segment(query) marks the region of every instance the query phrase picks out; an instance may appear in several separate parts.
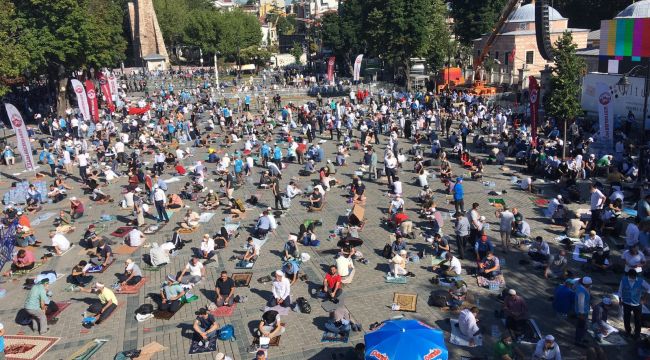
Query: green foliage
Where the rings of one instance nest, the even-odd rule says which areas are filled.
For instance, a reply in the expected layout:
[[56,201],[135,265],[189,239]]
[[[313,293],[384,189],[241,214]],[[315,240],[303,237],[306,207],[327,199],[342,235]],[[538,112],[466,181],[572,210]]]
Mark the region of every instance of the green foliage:
[[157,19],[166,44],[174,46],[184,42],[186,31],[186,27],[193,24],[195,20],[190,21],[189,1],[177,0],[152,0],[157,17]]
[[253,15],[245,13],[240,10],[237,10],[226,13],[218,12],[215,21],[217,36],[217,48],[223,55],[238,58],[241,49],[253,46],[259,46],[262,39],[262,33],[257,18]]
[[17,42],[18,30],[18,24],[14,19],[14,5],[8,0],[0,0],[0,8],[4,9],[0,13],[0,97],[8,92],[8,86],[10,82],[20,76],[28,66],[29,62],[29,55],[24,47]]
[[270,60],[272,55],[271,52],[266,49],[254,45],[243,49],[240,51],[241,62],[248,64],[252,63],[258,66],[265,66]]
[[301,65],[301,59],[300,59],[304,52],[303,51],[302,45],[294,41],[292,49],[290,50],[290,54],[294,57],[295,61],[296,64]]
[[[298,26],[295,15],[290,15],[288,16],[280,16],[277,20],[276,28],[279,35],[292,35],[296,33]],[[277,17],[278,15],[273,14]]]
[[451,14],[454,19],[454,32],[463,43],[468,44],[473,40],[480,37],[484,34],[492,31],[501,13],[508,0],[451,0]]
[[572,38],[571,33],[566,32],[554,43],[553,59],[555,64],[552,68],[550,96],[545,96],[545,108],[548,114],[562,120],[571,120],[582,113],[581,105],[579,99],[581,92],[581,86],[580,81],[586,70],[586,65],[583,59],[576,55],[576,51],[577,47]]

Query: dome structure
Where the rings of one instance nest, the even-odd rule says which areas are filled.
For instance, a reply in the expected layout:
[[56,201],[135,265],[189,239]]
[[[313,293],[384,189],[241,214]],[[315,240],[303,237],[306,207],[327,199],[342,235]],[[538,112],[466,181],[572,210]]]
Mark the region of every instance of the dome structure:
[[634,3],[630,5],[618,14],[614,19],[627,18],[650,18],[650,0],[643,0]]
[[[535,22],[535,6],[533,3],[529,3],[520,7],[512,13],[506,22],[512,23]],[[549,13],[551,21],[560,20],[566,20],[555,8],[549,6]],[[646,0],[643,2],[650,2],[650,0]]]

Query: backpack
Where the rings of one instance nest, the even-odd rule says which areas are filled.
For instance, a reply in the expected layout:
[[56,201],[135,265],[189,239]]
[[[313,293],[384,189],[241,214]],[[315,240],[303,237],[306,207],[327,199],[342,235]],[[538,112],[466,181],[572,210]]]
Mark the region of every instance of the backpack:
[[152,304],[142,304],[136,309],[135,313],[144,315],[153,313],[154,312],[154,308]]
[[233,325],[229,324],[225,325],[225,326],[218,330],[218,339],[222,341],[233,341],[235,338]]
[[392,257],[392,248],[391,244],[386,244],[383,249],[382,252],[382,256],[387,259],[391,259]]
[[447,305],[448,297],[449,295],[447,291],[443,290],[436,290],[431,293],[429,301],[429,305],[431,306],[440,307],[444,307]]
[[296,301],[301,312],[307,314],[311,313],[311,307],[307,300],[303,297],[300,297],[296,299]]

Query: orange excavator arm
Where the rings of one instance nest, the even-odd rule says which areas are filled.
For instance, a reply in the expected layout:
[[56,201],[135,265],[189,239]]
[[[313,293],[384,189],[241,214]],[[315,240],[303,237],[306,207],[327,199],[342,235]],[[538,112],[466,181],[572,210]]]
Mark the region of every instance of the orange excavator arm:
[[481,67],[490,49],[496,38],[501,31],[505,23],[509,17],[511,13],[517,6],[522,0],[509,0],[506,6],[502,12],[494,28],[487,41],[483,47],[479,56],[475,60],[473,64],[473,68],[475,72]]

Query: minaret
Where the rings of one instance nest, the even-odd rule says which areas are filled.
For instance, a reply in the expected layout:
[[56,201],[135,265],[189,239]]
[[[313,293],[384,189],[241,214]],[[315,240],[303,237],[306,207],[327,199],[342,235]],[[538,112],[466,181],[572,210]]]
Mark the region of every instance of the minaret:
[[169,61],[168,55],[154,9],[152,0],[136,0],[133,2],[128,3],[129,17],[131,24],[133,48],[134,50],[134,57],[138,59],[151,54],[158,54],[164,56],[167,62]]

